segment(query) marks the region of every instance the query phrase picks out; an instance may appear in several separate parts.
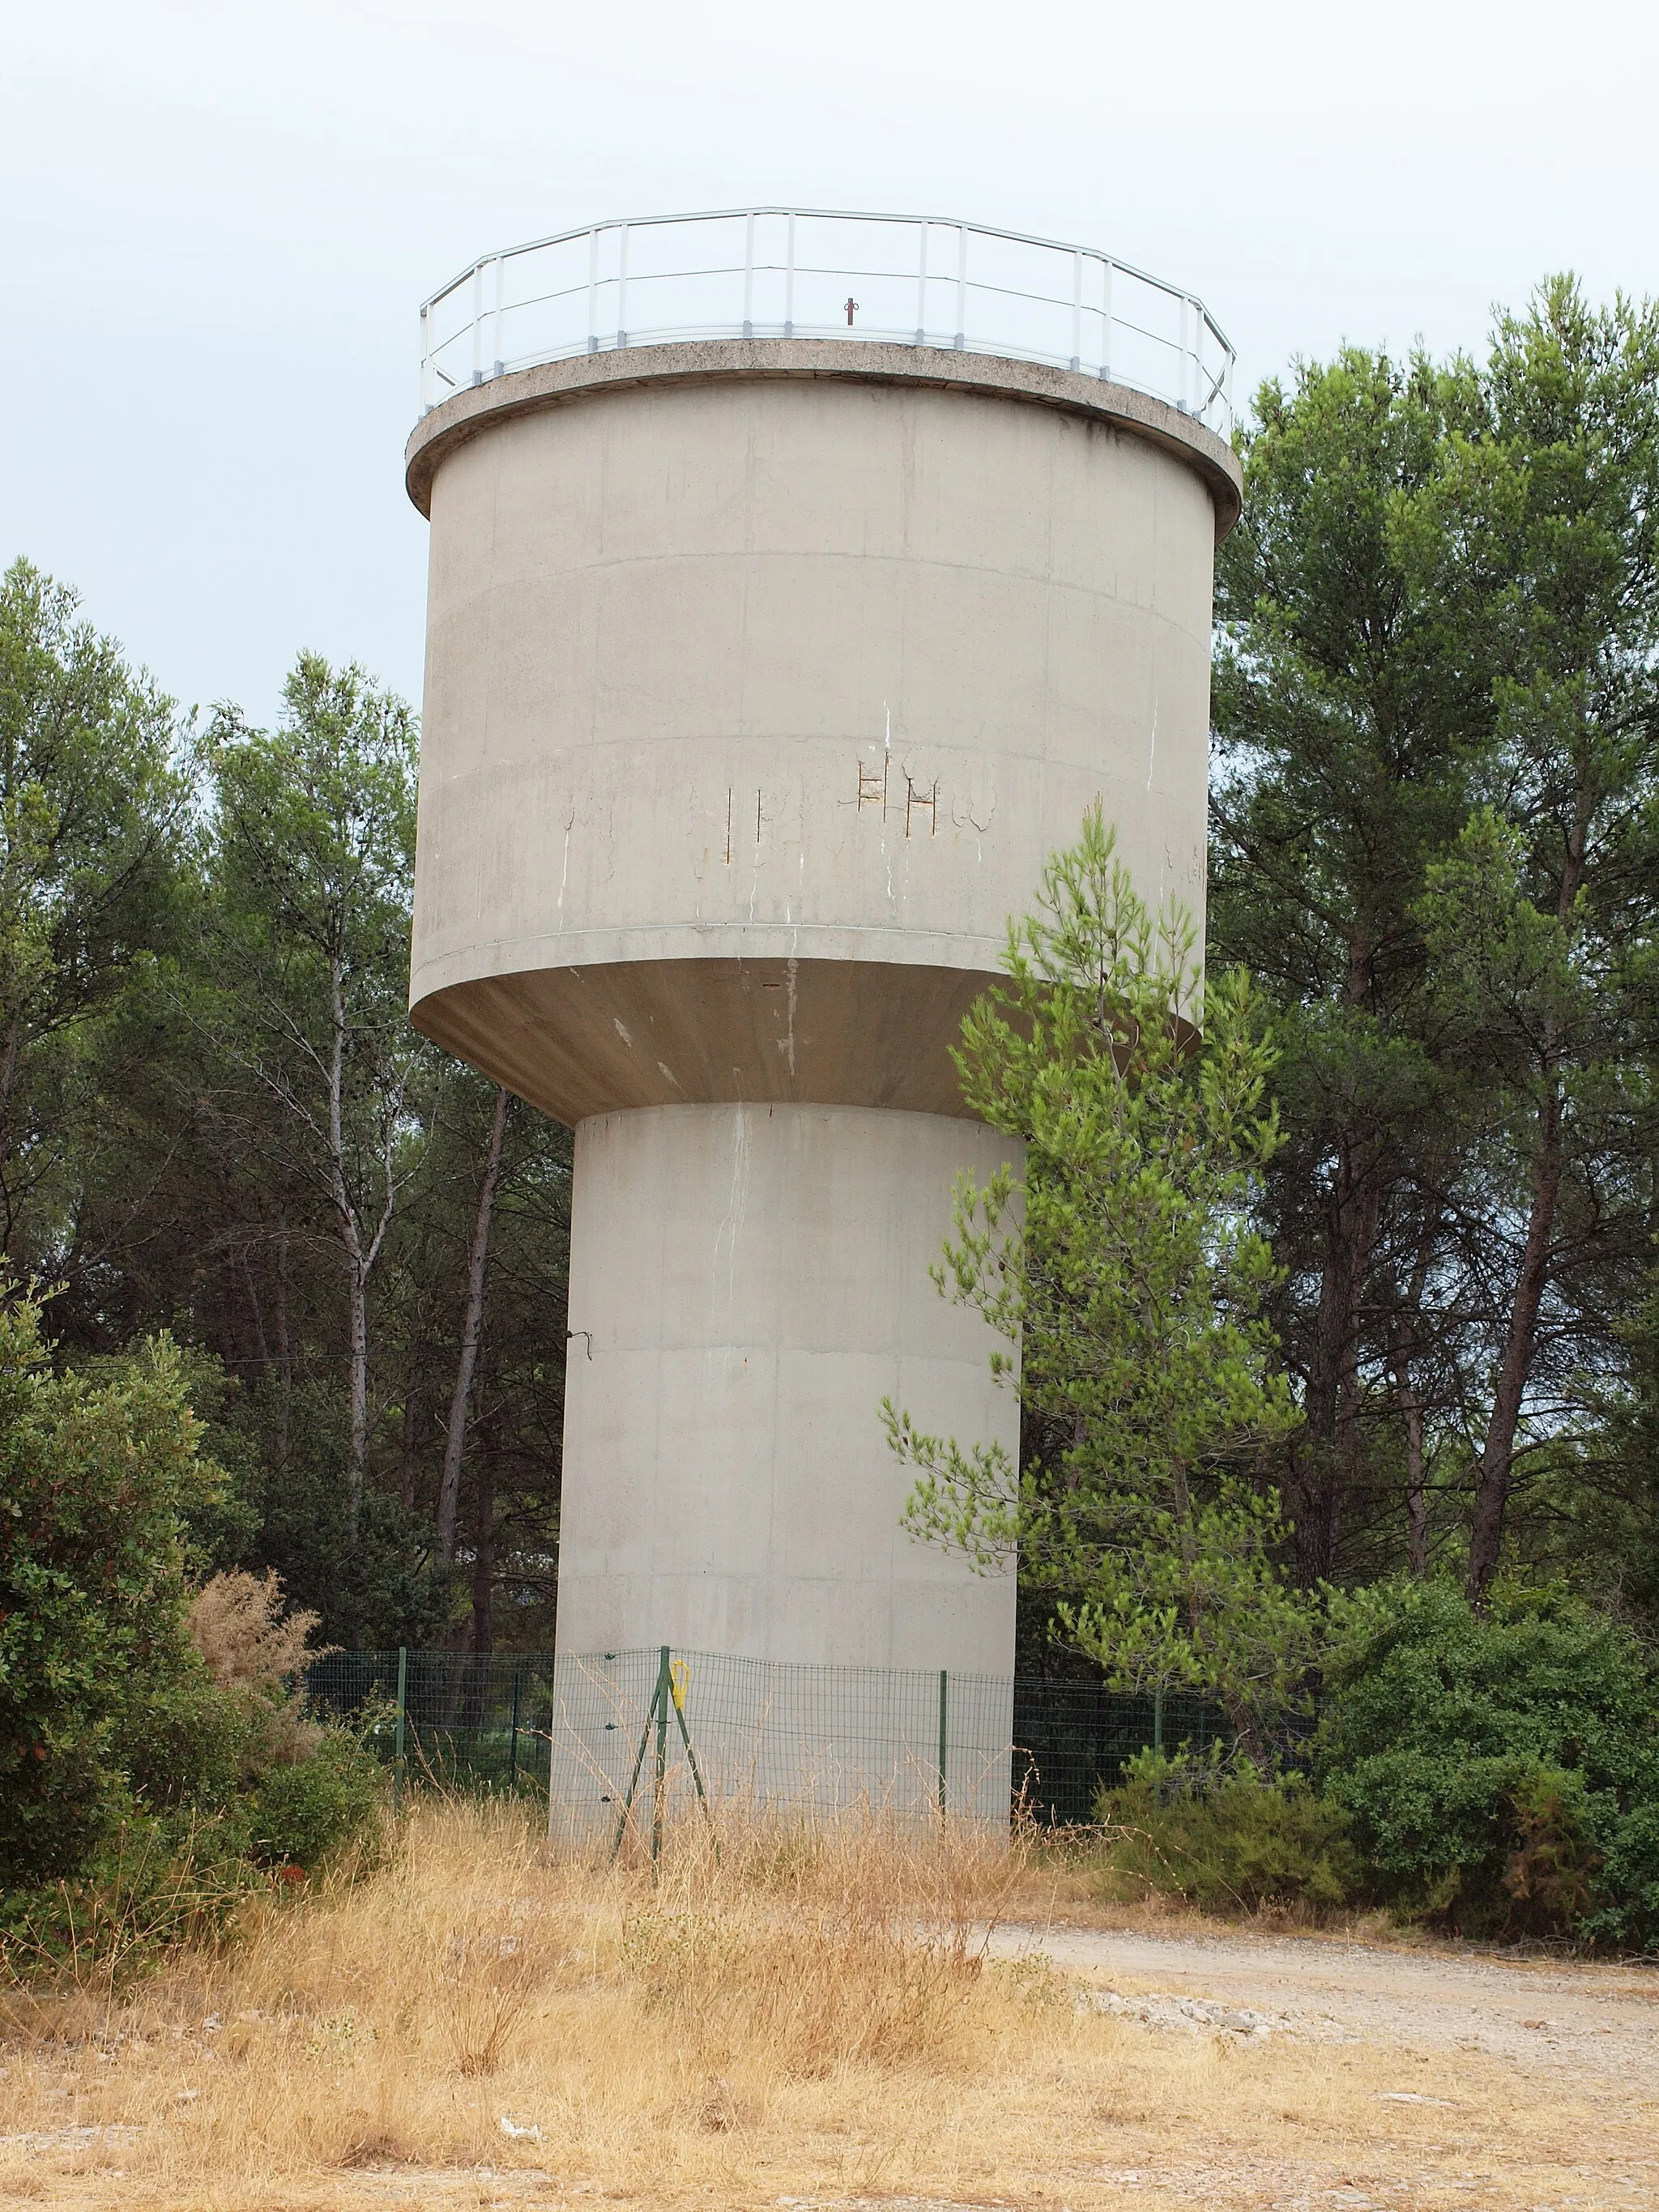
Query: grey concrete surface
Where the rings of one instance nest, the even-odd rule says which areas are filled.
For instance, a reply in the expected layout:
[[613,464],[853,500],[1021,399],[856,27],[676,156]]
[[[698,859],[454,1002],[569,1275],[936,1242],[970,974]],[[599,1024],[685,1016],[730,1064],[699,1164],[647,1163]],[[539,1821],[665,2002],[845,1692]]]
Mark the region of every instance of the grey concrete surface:
[[[602,1005],[611,966],[676,960],[847,962],[994,974],[1008,916],[1027,907],[1047,853],[1073,838],[1086,806],[1103,795],[1143,890],[1203,908],[1213,507],[1204,481],[1182,459],[1108,423],[969,392],[834,380],[635,381],[573,405],[504,416],[446,457],[434,479],[413,974],[414,1019],[445,1043],[489,1048],[452,1031],[461,985],[490,982],[492,1032],[530,1022],[548,970],[578,969],[599,1024],[632,1029],[626,1008]],[[638,1046],[643,1066],[607,1095],[543,1098],[562,1116],[641,1102],[663,1061],[688,1098],[691,1071]],[[744,1039],[705,1030],[715,1066],[742,1065]]]
[[941,1551],[909,1540],[899,1523],[910,1480],[889,1451],[877,1409],[891,1395],[927,1426],[1018,1448],[1018,1404],[988,1373],[994,1336],[977,1316],[939,1297],[927,1273],[950,1226],[952,1180],[963,1167],[986,1180],[1012,1147],[976,1124],[891,1111],[805,1106],[692,1106],[623,1112],[584,1121],[577,1135],[569,1313],[566,1427],[567,1488],[561,1526],[559,1648],[580,1653],[661,1644],[781,1661],[962,1671],[1011,1671],[1014,1591],[1012,1576],[975,1577]]
[[908,1480],[890,1460],[876,1414],[884,1391],[966,1445],[1017,1437],[1014,1401],[990,1386],[984,1332],[930,1283],[958,1171],[988,1172],[1002,1146],[964,1116],[950,1054],[965,1006],[997,972],[1008,918],[1030,908],[1044,860],[1101,798],[1143,894],[1203,911],[1212,547],[1237,513],[1237,464],[1211,433],[1146,396],[1028,364],[896,347],[711,342],[581,358],[497,379],[435,410],[410,441],[409,488],[432,526],[410,1011],[427,1033],[578,1130],[566,1430],[558,1641],[561,1654],[670,1643],[772,1661],[1010,1674],[1013,1589],[904,1539],[897,1523]]

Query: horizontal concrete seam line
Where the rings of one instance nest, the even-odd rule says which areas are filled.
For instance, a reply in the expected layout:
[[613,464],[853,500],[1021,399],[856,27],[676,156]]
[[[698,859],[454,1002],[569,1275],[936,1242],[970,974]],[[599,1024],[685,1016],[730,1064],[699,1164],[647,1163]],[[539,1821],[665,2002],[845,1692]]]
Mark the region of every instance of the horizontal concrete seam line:
[[[516,772],[543,773],[554,763],[580,763],[597,754],[622,750],[643,753],[687,747],[738,745],[838,747],[848,745],[889,750],[884,735],[846,732],[816,733],[758,728],[750,732],[669,732],[643,738],[637,735],[596,736],[516,759],[499,759],[439,773],[435,763],[426,772],[431,781],[450,790],[471,782],[499,781]],[[1070,768],[1139,789],[1135,773],[1103,769],[1097,761],[1073,760],[1054,753],[1024,752],[1002,745],[997,759],[1039,770]],[[957,754],[978,766],[984,766],[984,745],[957,738],[916,734],[893,738],[890,748],[896,765],[902,766],[901,748]],[[858,801],[849,798],[834,802],[855,810]]]
[[[884,965],[959,967],[956,961],[942,963],[919,957],[908,948],[971,946],[1000,949],[1006,940],[981,932],[902,929],[885,925],[875,926],[830,922],[750,921],[734,920],[720,921],[641,924],[636,927],[584,927],[569,932],[541,930],[529,935],[469,940],[469,952],[498,951],[544,944],[568,947],[586,942],[618,944],[648,938],[672,937],[692,940],[739,933],[751,945],[775,937],[781,943],[777,952],[754,951],[752,957],[774,959],[797,957],[781,942],[807,931],[819,937],[854,937],[862,942],[888,942],[907,948],[903,958],[895,959],[866,954],[800,954],[801,963],[837,966]],[[740,951],[711,952],[704,957],[740,963],[747,955]],[[655,955],[639,956],[642,964],[654,964],[658,959],[684,959],[684,954]],[[625,963],[606,956],[595,964],[608,966]],[[562,959],[550,964],[562,968],[580,963]]]
[[[774,549],[718,549],[713,551],[659,551],[594,556],[576,565],[550,571],[552,579],[580,579],[590,575],[651,568],[708,567],[725,562],[748,565],[776,561],[890,567],[907,574],[924,573],[990,578],[1030,587],[1044,595],[1064,592],[1122,608],[1191,635],[1158,605],[1064,578],[903,552],[868,552],[832,549],[816,550]],[[532,571],[504,582],[491,582],[468,594],[458,594],[431,618],[437,629],[453,613],[472,610],[534,584],[545,588],[550,572]]]
[[[405,449],[405,485],[411,501],[423,514],[429,513],[431,480],[442,458],[495,421],[614,392],[720,382],[819,381],[938,391],[1046,407],[1141,438],[1193,467],[1206,484],[1215,501],[1217,541],[1226,536],[1238,518],[1243,471],[1230,447],[1206,427],[1147,393],[1003,356],[933,354],[924,365],[919,349],[872,345],[854,361],[830,357],[845,352],[841,343],[823,341],[704,342],[616,351],[543,363],[460,392],[427,415],[411,434]],[[686,360],[689,347],[701,357]]]
[[[634,957],[614,958],[551,957],[555,948],[549,945],[546,957],[525,957],[520,948],[514,947],[511,963],[480,962],[475,956],[455,953],[422,961],[412,969],[408,1007],[411,1012],[448,993],[484,984],[507,984],[518,978],[540,975],[602,970],[614,967],[680,965],[684,956],[665,955],[655,960]],[[880,965],[928,968],[981,980],[981,988],[1002,981],[1005,974],[988,948],[985,961],[956,963],[945,961],[874,962],[853,959],[819,961],[818,965],[844,967]],[[781,951],[771,957],[781,964],[790,957]],[[800,966],[814,964],[803,959]]]

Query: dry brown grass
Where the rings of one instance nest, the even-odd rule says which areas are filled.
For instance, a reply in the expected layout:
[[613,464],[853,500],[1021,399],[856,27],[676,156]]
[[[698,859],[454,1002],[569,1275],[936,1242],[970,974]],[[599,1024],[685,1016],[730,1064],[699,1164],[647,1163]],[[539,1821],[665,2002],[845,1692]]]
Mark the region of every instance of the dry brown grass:
[[[112,2000],[70,1989],[11,1999],[0,2100],[0,2201],[242,2212],[603,2198],[645,2208],[910,2197],[963,2205],[1267,2204],[1350,2185],[1392,2205],[1468,2203],[1510,2207],[1559,2201],[1561,2165],[1582,2164],[1591,2116],[1577,2097],[1550,2099],[1488,2063],[1437,2062],[1431,2106],[1379,2101],[1426,2080],[1399,2051],[1164,2037],[1079,2005],[1078,1990],[1050,1969],[982,1965],[975,1933],[1030,1870],[975,1834],[907,1833],[852,1819],[809,1832],[756,1824],[730,1830],[718,1863],[695,1825],[676,1834],[659,1882],[642,1864],[611,1869],[553,1854],[512,1809],[422,1804],[379,1874],[252,1907],[230,1944],[182,1957]],[[1599,2115],[1595,2156],[1638,2155]]]

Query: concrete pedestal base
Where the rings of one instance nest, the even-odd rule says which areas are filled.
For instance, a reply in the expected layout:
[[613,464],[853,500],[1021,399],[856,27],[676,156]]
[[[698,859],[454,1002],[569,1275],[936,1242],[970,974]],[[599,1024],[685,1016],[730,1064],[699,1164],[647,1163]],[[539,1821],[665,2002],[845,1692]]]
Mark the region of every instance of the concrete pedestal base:
[[662,1646],[784,1662],[1012,1675],[1015,1581],[975,1576],[960,1559],[909,1540],[899,1522],[910,1479],[889,1451],[878,1409],[888,1394],[930,1429],[1018,1449],[1018,1402],[988,1375],[992,1335],[977,1316],[941,1298],[928,1278],[951,1223],[951,1186],[963,1168],[983,1182],[1009,1151],[1009,1140],[961,1118],[840,1107],[693,1105],[617,1112],[584,1121],[576,1133],[557,1635],[562,1656]]

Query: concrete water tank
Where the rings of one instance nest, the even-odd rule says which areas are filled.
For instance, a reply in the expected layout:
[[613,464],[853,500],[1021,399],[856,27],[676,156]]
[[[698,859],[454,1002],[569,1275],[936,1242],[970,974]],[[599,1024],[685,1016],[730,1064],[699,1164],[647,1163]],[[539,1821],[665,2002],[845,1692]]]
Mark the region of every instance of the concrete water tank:
[[927,1425],[1017,1447],[1018,1406],[989,1376],[988,1333],[930,1283],[961,1172],[986,1177],[1009,1147],[963,1114],[950,1054],[964,1009],[996,975],[1008,917],[1029,908],[1043,861],[1100,795],[1142,892],[1203,908],[1212,550],[1237,513],[1239,472],[1225,438],[1229,352],[1200,303],[1097,254],[951,223],[750,211],[578,232],[480,262],[423,309],[426,411],[408,447],[407,488],[432,526],[411,1003],[423,1031],[576,1131],[557,1636],[562,1654],[672,1645],[767,1660],[1008,1674],[1015,1593],[902,1533],[907,1479],[887,1452],[877,1407],[890,1393]]

